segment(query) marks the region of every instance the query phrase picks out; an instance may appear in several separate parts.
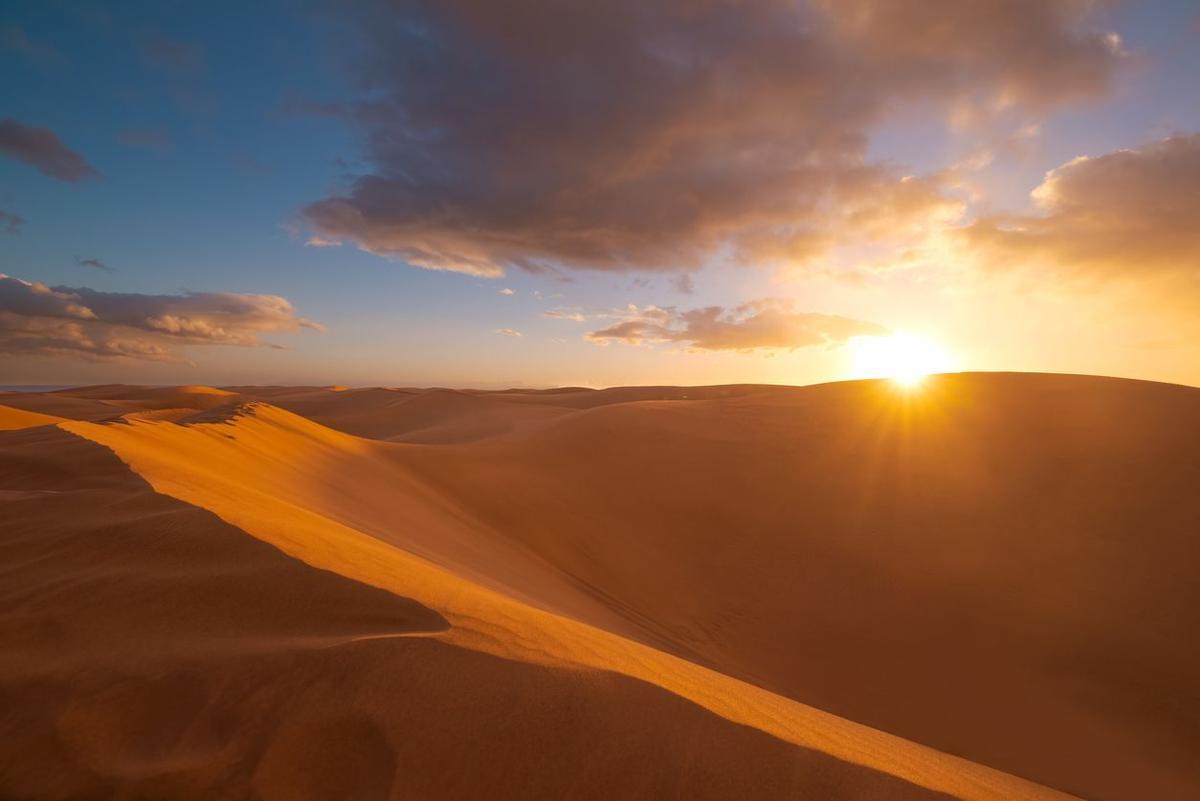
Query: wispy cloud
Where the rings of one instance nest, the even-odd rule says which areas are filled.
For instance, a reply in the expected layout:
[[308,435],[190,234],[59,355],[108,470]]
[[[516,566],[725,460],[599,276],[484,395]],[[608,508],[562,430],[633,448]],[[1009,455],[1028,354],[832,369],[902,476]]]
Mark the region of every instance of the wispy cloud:
[[117,270],[110,266],[98,258],[89,258],[83,259],[76,256],[75,261],[77,265],[94,269],[109,273],[113,273]]
[[886,334],[888,329],[874,323],[840,316],[795,311],[793,303],[782,299],[766,298],[730,308],[714,306],[684,311],[671,307],[628,307],[619,322],[586,334],[585,338],[599,344],[622,342],[628,344],[657,343],[677,343],[696,350],[724,350],[741,351],[791,349],[824,345],[838,345],[855,336]]
[[0,49],[20,55],[30,62],[41,67],[57,67],[63,65],[66,60],[61,52],[51,44],[32,37],[27,31],[20,27],[11,25],[0,26]]
[[130,128],[118,132],[117,139],[121,144],[131,147],[160,152],[170,150],[172,146],[172,141],[166,130],[159,128]]
[[494,333],[505,336],[514,337],[520,337],[524,335],[520,331],[510,328],[497,328]]
[[26,220],[19,215],[2,210],[0,210],[0,234],[13,235],[19,234]]
[[75,182],[88,178],[96,177],[100,174],[79,154],[67,148],[55,133],[49,129],[28,126],[8,117],[0,121],[0,153],[32,166],[47,176],[68,182]]
[[197,44],[173,39],[159,35],[146,36],[141,45],[141,52],[144,62],[149,66],[155,68],[164,68],[179,73],[190,74],[202,71],[206,68],[206,54],[204,48]]
[[547,309],[541,313],[543,316],[548,318],[573,321],[576,322],[582,322],[586,320],[586,316],[580,308],[560,308]]

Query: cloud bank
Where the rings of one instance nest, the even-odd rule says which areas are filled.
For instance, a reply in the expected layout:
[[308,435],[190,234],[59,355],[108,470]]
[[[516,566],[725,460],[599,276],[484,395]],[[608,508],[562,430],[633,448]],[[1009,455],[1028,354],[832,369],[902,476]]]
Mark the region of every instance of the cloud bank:
[[[866,161],[869,133],[900,103],[925,102],[947,114],[977,116],[1016,106],[1037,110],[1104,94],[1120,55],[1117,39],[1092,25],[1092,3],[1081,0],[932,0],[915,4],[898,0],[759,0],[594,0],[557,4],[529,1],[454,0],[398,2],[369,2],[349,26],[362,91],[349,112],[362,126],[373,171],[356,177],[346,190],[308,205],[303,215],[315,233],[426,268],[497,277],[507,269],[689,270],[718,254],[740,262],[809,264],[857,224],[853,213],[879,197],[906,192],[889,168]],[[942,214],[943,198],[929,197],[913,214]]]
[[57,286],[29,282],[0,273],[0,352],[12,354],[63,355],[94,359],[138,359],[160,361],[182,361],[173,348],[180,345],[264,345],[261,334],[296,331],[302,328],[324,330],[319,324],[298,316],[289,301],[279,296],[229,293],[186,293],[179,295],[154,295],[102,292],[87,288]]
[[691,349],[714,351],[724,350],[747,351],[762,349],[792,349],[814,346],[843,344],[852,336],[886,335],[887,329],[877,324],[840,316],[796,311],[789,301],[768,298],[729,308],[714,306],[685,311],[670,307],[630,307],[623,320],[584,336],[599,345],[615,341],[630,344],[671,342],[682,344]]
[[1032,194],[1040,215],[995,215],[980,219],[960,232],[959,237],[967,252],[990,269],[1034,268],[1046,275],[1101,279],[1184,276],[1200,289],[1200,133],[1164,139],[1137,149],[1117,151],[1095,157],[1080,156],[1050,171]]

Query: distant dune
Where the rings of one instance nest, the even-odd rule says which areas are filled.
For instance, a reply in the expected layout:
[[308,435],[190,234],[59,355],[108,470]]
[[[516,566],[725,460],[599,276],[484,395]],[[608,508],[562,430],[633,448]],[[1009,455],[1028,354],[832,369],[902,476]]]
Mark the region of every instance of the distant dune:
[[962,374],[933,377],[911,394],[876,380],[797,388],[754,386],[478,391],[324,387],[98,387],[0,395],[0,549],[0,798],[436,798],[1191,799],[1200,797],[1200,643],[1200,390],[1138,381],[1036,374]]

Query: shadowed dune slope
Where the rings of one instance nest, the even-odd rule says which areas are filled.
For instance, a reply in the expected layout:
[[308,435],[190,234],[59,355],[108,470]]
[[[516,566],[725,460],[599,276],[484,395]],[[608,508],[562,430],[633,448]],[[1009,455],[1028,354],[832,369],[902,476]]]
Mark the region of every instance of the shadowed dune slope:
[[515,798],[728,798],[933,799],[950,797],[731,722],[649,683],[605,671],[569,669],[502,658],[433,639],[448,628],[445,618],[419,603],[302,564],[195,507],[155,493],[106,449],[55,428],[0,433],[0,473],[5,519],[0,581],[0,777],[5,798],[260,798],[264,799]]
[[[848,770],[882,773],[963,799],[1054,797],[1042,784],[1094,799],[1189,799],[1200,793],[1200,700],[1192,687],[1200,669],[1200,590],[1192,577],[1200,554],[1200,390],[1168,385],[1077,376],[966,374],[937,377],[913,394],[873,380],[808,387],[627,388],[552,392],[480,392],[239,388],[224,404],[176,421],[132,418],[126,424],[63,423],[62,428],[107,447],[159,492],[201,508],[306,563],[408,599],[444,619],[447,629],[387,640],[389,645],[545,672],[643,686],[716,721]],[[432,431],[426,444],[365,440],[317,422],[391,438]],[[809,772],[784,786],[823,797]]]
[[286,396],[260,396],[251,391],[245,393],[246,397],[259,397],[275,405],[340,431],[370,438],[414,442],[466,442],[509,433],[552,418],[568,410],[541,405],[517,404],[497,395],[477,394],[445,389],[419,391],[373,388],[347,390],[339,392],[322,391]]

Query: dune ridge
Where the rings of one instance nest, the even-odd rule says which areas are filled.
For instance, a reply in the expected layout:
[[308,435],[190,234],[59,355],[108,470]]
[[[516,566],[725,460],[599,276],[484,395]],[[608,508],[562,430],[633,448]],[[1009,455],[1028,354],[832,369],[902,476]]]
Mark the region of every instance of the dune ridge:
[[66,419],[61,417],[0,405],[0,430],[14,430],[45,425],[53,425]]
[[[1036,785],[859,726],[567,618],[526,606],[497,591],[461,578],[450,570],[470,568],[450,555],[427,553],[451,568],[439,570],[429,562],[338,522],[308,507],[321,481],[305,480],[301,454],[313,450],[344,453],[367,459],[376,444],[334,431],[262,402],[243,405],[223,423],[199,423],[189,426],[133,421],[129,425],[99,427],[83,423],[65,423],[62,428],[109,447],[159,492],[199,506],[309,564],[405,595],[435,609],[451,621],[451,628],[436,638],[464,647],[527,663],[609,670],[656,684],[735,722],[753,726],[789,742],[892,774],[930,789],[950,792],[962,799],[1057,797]],[[289,475],[265,490],[253,477],[264,473],[271,460],[287,458]],[[364,468],[396,490],[394,470],[380,463],[360,465],[353,481],[368,480]],[[436,507],[419,520],[428,539],[438,539]],[[421,502],[418,493],[403,496],[404,506]],[[398,526],[418,524],[410,518]]]
[[[161,413],[172,393],[100,392],[123,415],[104,423],[73,421],[46,430],[105,447],[159,494],[199,509],[313,567],[413,602],[446,620],[445,629],[336,638],[335,649],[416,649],[451,670],[484,657],[538,672],[547,689],[574,675],[593,691],[598,676],[622,676],[794,750],[790,758],[760,743],[742,757],[826,766],[803,775],[772,772],[763,785],[727,766],[730,781],[756,787],[756,798],[811,792],[817,775],[832,776],[820,797],[860,797],[861,781],[900,780],[865,797],[932,791],[959,798],[1189,798],[1200,783],[1190,759],[1200,719],[1188,687],[1200,660],[1187,634],[1198,624],[1194,581],[1197,465],[1187,457],[1200,445],[1200,390],[1079,376],[995,375],[942,376],[914,396],[900,395],[884,382],[857,382],[810,387],[630,388],[529,393],[231,387],[218,403],[185,399],[192,407]],[[677,709],[653,724],[672,727],[686,716]],[[377,439],[335,430],[357,424]],[[374,676],[375,660],[354,669]]]
[[[554,669],[492,657],[431,639],[449,624],[439,614],[408,599],[305,566],[197,508],[155,493],[105,449],[52,427],[1,436],[0,482],[27,490],[27,498],[5,508],[0,617],[0,785],[6,798],[110,797],[299,799],[421,797],[456,798],[497,797],[655,798],[676,793],[716,800],[749,791],[761,797],[787,797],[797,787],[831,798],[933,799],[939,797],[891,777],[793,747],[749,727],[735,726],[655,687],[603,672]],[[59,506],[66,497],[76,513],[65,520]]]

